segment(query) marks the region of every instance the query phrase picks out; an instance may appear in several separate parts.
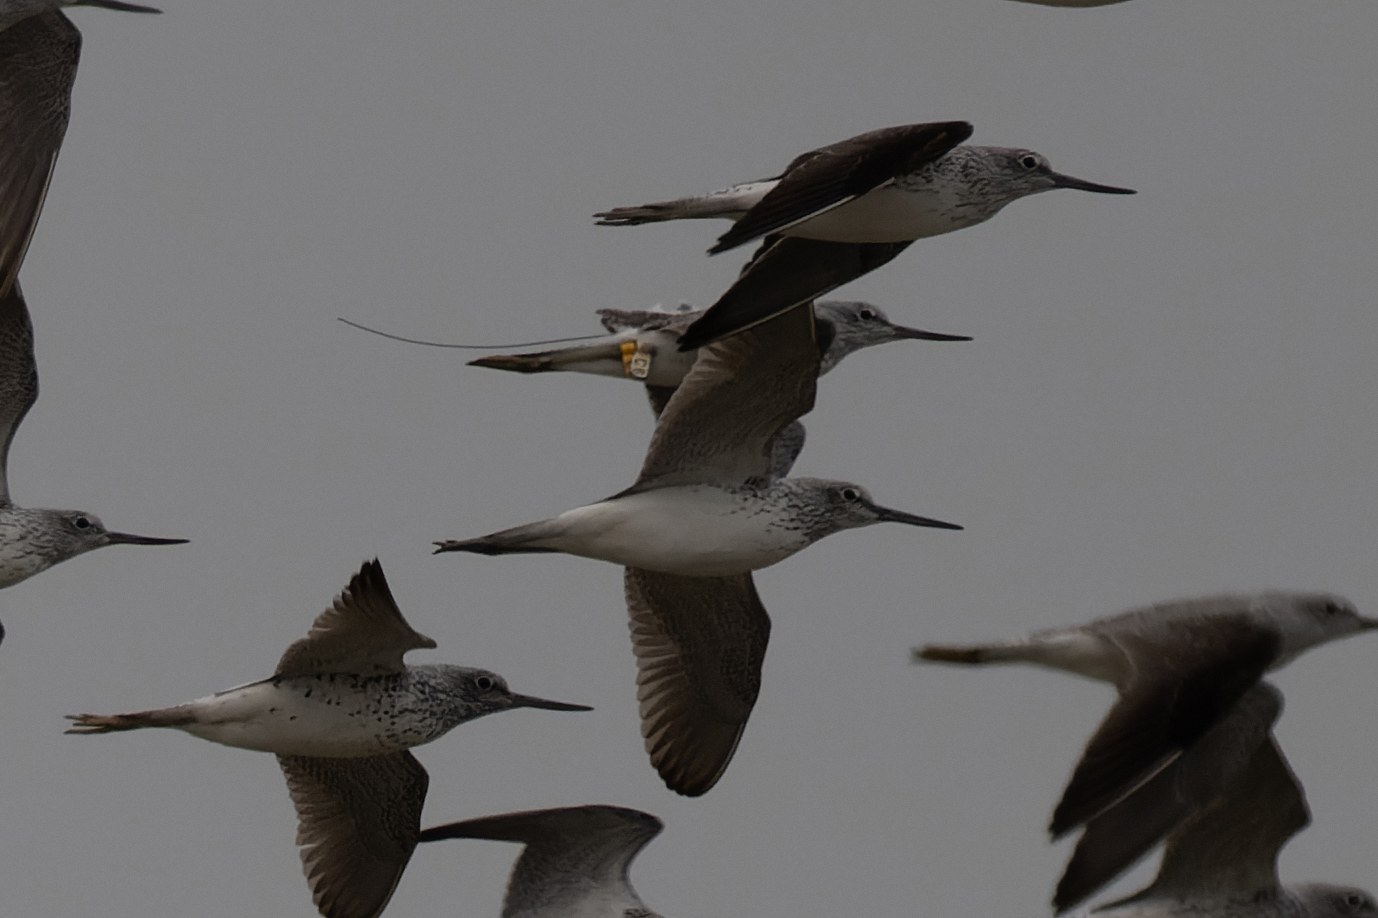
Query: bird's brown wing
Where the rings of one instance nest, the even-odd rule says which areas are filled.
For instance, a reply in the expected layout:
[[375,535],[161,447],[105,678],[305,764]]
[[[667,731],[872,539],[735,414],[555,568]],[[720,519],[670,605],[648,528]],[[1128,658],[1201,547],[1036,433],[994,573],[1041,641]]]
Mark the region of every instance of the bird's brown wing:
[[1124,633],[1110,635],[1128,656],[1135,671],[1118,700],[1090,740],[1053,814],[1050,831],[1056,838],[1097,816],[1191,745],[1220,720],[1259,679],[1276,658],[1281,640],[1276,630],[1259,623],[1245,613],[1169,622],[1160,634]]
[[786,313],[747,332],[701,349],[691,370],[663,408],[637,482],[623,494],[676,485],[707,484],[734,487],[752,480],[767,481],[771,475],[772,443],[779,432],[813,407],[820,359],[814,336],[814,310],[804,307]]
[[0,32],[0,296],[8,293],[13,285],[38,220],[70,115],[70,96],[80,53],[81,35],[72,23],[58,10],[33,15]]
[[325,918],[374,918],[381,913],[391,897],[416,846],[420,830],[420,818],[428,785],[428,773],[408,751],[363,758],[336,758],[277,756],[300,820],[297,838],[304,871],[317,908]]
[[722,578],[699,578],[626,568],[625,587],[632,641],[638,664],[638,696],[645,746],[654,767],[670,789],[687,796],[699,796],[711,789],[725,771],[740,740],[760,688],[761,672],[771,625],[749,573]]
[[318,616],[307,636],[291,644],[280,660],[274,675],[279,678],[323,673],[380,674],[405,672],[403,657],[408,650],[436,647],[433,640],[414,631],[402,616],[393,598],[379,563],[375,560],[364,564],[332,606]]
[[[1282,708],[1281,692],[1264,681],[1253,687],[1233,707],[1230,712],[1179,757],[1117,803],[1089,821],[1057,886],[1053,904],[1059,912],[1075,906],[1130,868],[1167,836],[1170,848],[1186,827],[1194,824],[1225,795],[1238,795],[1245,770],[1269,742],[1269,733]],[[1170,882],[1174,871],[1167,870],[1159,875]],[[1273,806],[1273,802],[1259,801],[1260,805]]]

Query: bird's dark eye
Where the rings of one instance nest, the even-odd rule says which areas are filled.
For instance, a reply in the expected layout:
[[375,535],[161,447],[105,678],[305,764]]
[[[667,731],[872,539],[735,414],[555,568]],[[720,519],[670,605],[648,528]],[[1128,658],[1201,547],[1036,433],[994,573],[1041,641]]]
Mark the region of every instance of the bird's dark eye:
[[493,687],[493,680],[485,676],[480,676],[475,681],[477,688],[483,691],[487,691]]
[[849,488],[843,488],[840,493],[844,500],[851,502],[857,501],[860,497],[860,493],[857,489],[848,487]]
[[1027,169],[1035,169],[1039,164],[1037,157],[1030,155],[1023,155],[1019,161],[1021,166]]
[[874,320],[877,316],[876,311],[866,308],[860,310],[858,314],[859,318],[867,321]]
[[90,520],[84,516],[78,516],[73,521],[73,525],[77,528],[83,530],[90,528],[91,524]]
[[1329,616],[1338,615],[1344,610],[1340,604],[1333,602],[1327,602],[1323,608],[1323,613]]
[[1365,904],[1365,900],[1363,896],[1355,893],[1351,893],[1346,896],[1346,904],[1352,908],[1359,909]]

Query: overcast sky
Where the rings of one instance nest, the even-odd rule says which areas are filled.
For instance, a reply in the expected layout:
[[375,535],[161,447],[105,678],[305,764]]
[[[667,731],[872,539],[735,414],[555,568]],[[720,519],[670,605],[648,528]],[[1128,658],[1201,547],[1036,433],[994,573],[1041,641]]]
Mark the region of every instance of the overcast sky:
[[[13,444],[10,484],[21,505],[89,509],[117,529],[192,540],[186,547],[101,549],[0,593],[5,741],[0,747],[0,911],[17,917],[166,918],[314,915],[293,842],[296,819],[274,758],[166,731],[64,737],[62,714],[164,707],[265,675],[365,559],[380,557],[404,615],[440,647],[410,657],[494,668],[517,690],[596,706],[588,715],[519,710],[465,725],[417,753],[432,775],[425,825],[509,810],[602,802],[646,809],[668,825],[633,868],[635,884],[653,908],[673,916],[1041,916],[1071,845],[1049,845],[1043,827],[1082,744],[1114,696],[1107,687],[1029,668],[971,672],[908,665],[910,644],[1006,637],[1185,595],[1272,587],[1332,589],[1378,615],[1378,182],[1378,5],[1369,0],[1141,0],[1101,9],[1049,9],[999,0],[459,3],[454,0],[167,0],[163,17],[74,10],[86,39],[68,136],[22,276],[34,321],[43,394]],[[970,344],[896,343],[851,358],[823,381],[798,473],[859,481],[882,503],[966,525],[960,534],[887,525],[834,536],[756,577],[775,624],[760,699],[731,769],[709,796],[691,801],[665,791],[642,751],[619,569],[579,558],[430,556],[431,540],[475,536],[594,501],[632,483],[652,428],[639,387],[596,377],[522,377],[464,366],[465,355],[392,343],[337,324],[337,316],[438,340],[498,343],[597,332],[595,308],[711,303],[736,274],[742,254],[704,255],[725,223],[595,228],[591,213],[775,174],[797,153],[887,124],[970,119],[976,143],[1031,147],[1069,175],[1140,189],[1136,198],[1058,191],[1016,203],[985,225],[923,242],[838,294],[873,301],[907,324],[976,337]],[[1370,884],[1378,838],[1378,645],[1361,638],[1310,653],[1277,677],[1288,699],[1277,735],[1307,789],[1315,819],[1282,857],[1283,877]],[[425,846],[414,856],[388,914],[494,918],[516,846],[472,841]]]

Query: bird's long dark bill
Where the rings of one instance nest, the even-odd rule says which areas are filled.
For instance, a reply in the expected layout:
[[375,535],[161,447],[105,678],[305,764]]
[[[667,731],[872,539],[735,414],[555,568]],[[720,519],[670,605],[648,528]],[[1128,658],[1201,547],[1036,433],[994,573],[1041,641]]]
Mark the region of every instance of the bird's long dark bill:
[[964,530],[962,526],[883,507],[872,505],[880,521],[902,523],[916,526],[954,530]]
[[161,13],[161,9],[121,2],[117,0],[79,0],[78,5],[88,6],[123,11],[147,13]]
[[1124,195],[1137,194],[1136,190],[1099,184],[1056,173],[1052,173],[1050,177],[1053,179],[1057,188],[1066,188],[1097,193]]
[[190,541],[183,539],[171,539],[150,537],[118,532],[108,532],[107,537],[107,544],[161,545],[184,544]]
[[1362,630],[1371,630],[1378,629],[1378,619],[1363,617],[1360,618]]
[[588,706],[565,703],[523,695],[512,694],[513,707],[526,707],[560,711],[589,711],[594,709]]
[[973,339],[969,336],[955,335],[933,332],[901,326],[895,326],[895,331],[898,338],[903,339],[909,339],[939,341],[969,341]]

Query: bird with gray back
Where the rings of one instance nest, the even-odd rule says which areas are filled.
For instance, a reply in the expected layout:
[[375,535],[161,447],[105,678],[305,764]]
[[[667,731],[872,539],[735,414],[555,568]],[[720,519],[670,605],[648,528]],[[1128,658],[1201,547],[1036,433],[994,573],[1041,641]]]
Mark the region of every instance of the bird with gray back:
[[60,10],[63,6],[83,5],[138,12],[159,12],[151,8],[104,0],[76,3],[53,0],[0,0],[0,296],[10,293],[38,220],[69,119],[71,94],[81,47],[81,34]]
[[525,846],[513,868],[502,908],[502,918],[661,918],[640,899],[628,877],[630,862],[664,827],[660,819],[638,810],[602,805],[593,805],[503,814],[462,821],[426,829],[420,835],[422,843],[450,839],[481,839],[517,842]]
[[708,252],[713,255],[759,239],[764,242],[732,287],[679,337],[679,347],[688,350],[763,321],[797,304],[812,300],[890,261],[913,241],[983,223],[1018,198],[1062,187],[1108,194],[1133,194],[1133,190],[1097,184],[1056,173],[1043,155],[1030,150],[983,146],[958,146],[972,134],[972,125],[961,121],[906,125],[876,130],[800,155],[776,178],[737,185],[704,195],[633,207],[622,207],[594,215],[600,225],[625,226],[673,220],[722,218],[736,221]]
[[[1055,838],[1087,826],[1053,902],[1060,911],[1075,904],[1127,868],[1203,801],[1211,799],[1249,759],[1281,709],[1280,695],[1259,680],[1313,646],[1377,628],[1378,621],[1359,615],[1350,602],[1329,594],[1274,591],[1174,601],[1071,627],[1042,631],[1017,641],[965,646],[929,645],[915,651],[916,660],[972,665],[1024,662],[1062,670],[1115,685],[1120,697],[1089,741],[1054,812],[1049,830]],[[1196,787],[1183,801],[1183,788]]]
[[[109,531],[94,514],[71,510],[17,508],[10,498],[7,467],[9,450],[18,426],[38,397],[38,385],[31,320],[17,277],[38,220],[69,119],[71,91],[81,46],[81,34],[58,9],[71,3],[4,0],[0,4],[0,588],[11,586],[71,557],[111,544],[181,544],[187,540],[154,538]],[[85,5],[153,12],[157,10],[115,3],[92,2]]]
[[19,283],[14,279],[7,292],[0,296],[0,587],[8,587],[72,557],[100,547],[117,544],[156,545],[186,543],[184,539],[155,538],[111,531],[93,514],[81,511],[25,508],[16,506],[10,498],[7,469],[9,449],[18,426],[38,397],[38,385],[31,322]]
[[1319,883],[1281,884],[1277,871],[1277,855],[1288,840],[1311,822],[1302,788],[1271,735],[1266,733],[1226,787],[1169,833],[1157,876],[1150,886],[1128,898],[1099,907],[1088,914],[1108,918],[1375,918],[1378,907],[1370,893],[1358,888]]
[[116,715],[74,715],[69,733],[94,734],[158,727],[177,729],[219,744],[276,753],[298,814],[300,855],[317,909],[327,918],[374,918],[386,906],[416,845],[429,776],[408,749],[436,740],[460,724],[486,715],[523,707],[571,712],[592,709],[513,693],[499,675],[483,670],[444,664],[406,665],[402,658],[409,650],[436,647],[435,641],[412,630],[398,609],[377,560],[365,564],[330,608],[317,617],[307,637],[290,644],[271,677],[173,707]]
[[[597,312],[609,334],[584,344],[530,354],[494,355],[470,361],[472,365],[524,373],[577,372],[643,381],[655,417],[659,416],[693,364],[698,350],[680,351],[675,345],[676,338],[704,312],[691,310],[686,305],[676,312],[602,309]],[[826,374],[848,355],[865,348],[900,340],[969,341],[969,337],[929,332],[892,323],[880,308],[865,302],[830,301],[812,304],[821,359],[819,376]],[[775,478],[786,476],[805,443],[806,432],[802,423],[794,421],[777,436],[772,473]]]
[[829,534],[888,521],[950,530],[961,527],[878,506],[865,489],[851,483],[810,478],[775,477],[777,435],[813,407],[821,358],[812,309],[797,308],[749,331],[700,350],[693,368],[664,408],[636,483],[621,493],[554,518],[468,540],[438,542],[438,552],[460,551],[491,555],[564,551],[625,566],[625,589],[637,659],[643,735],[653,764],[671,789],[692,797],[710,790],[728,765],[756,699],[770,622],[755,589],[750,572],[777,563]]
[[[524,354],[492,355],[470,361],[470,365],[522,373],[575,372],[636,380],[646,385],[657,417],[692,366],[697,350],[681,351],[674,346],[677,338],[704,313],[684,305],[678,311],[598,309],[597,313],[609,335],[569,347]],[[971,337],[931,332],[896,324],[879,307],[863,302],[824,301],[813,304],[819,345],[822,351],[819,375],[825,375],[847,356],[865,348],[900,340],[970,341]]]

